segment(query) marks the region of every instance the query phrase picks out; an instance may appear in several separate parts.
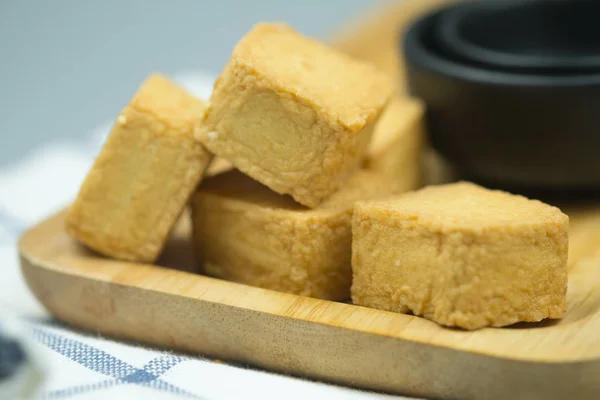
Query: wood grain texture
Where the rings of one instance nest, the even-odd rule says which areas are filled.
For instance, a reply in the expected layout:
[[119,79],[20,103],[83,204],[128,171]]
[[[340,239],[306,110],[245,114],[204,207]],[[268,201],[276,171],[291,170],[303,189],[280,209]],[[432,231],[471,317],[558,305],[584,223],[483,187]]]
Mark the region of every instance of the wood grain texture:
[[[571,217],[570,230],[568,309],[565,319],[498,329],[489,328],[473,332],[447,329],[421,318],[369,309],[346,304],[301,297],[218,280],[196,274],[189,239],[189,220],[183,216],[156,267],[106,259],[78,245],[64,231],[64,213],[53,216],[25,233],[19,243],[22,271],[32,291],[54,316],[75,326],[118,338],[129,339],[152,345],[246,363],[274,370],[373,390],[436,398],[487,399],[523,398],[532,399],[600,399],[600,231],[600,205],[592,205],[561,207]],[[398,33],[410,19],[445,0],[414,0],[406,2],[391,2],[356,25],[351,23],[346,31],[332,41],[336,46],[359,58],[371,60],[397,78],[399,90],[403,91],[401,63],[396,51]]]
[[[255,365],[269,369],[375,390],[436,398],[505,398],[552,399],[557,398],[597,399],[600,395],[600,235],[600,206],[572,212],[571,231],[572,240],[567,313],[563,320],[468,332],[443,328],[422,318],[275,292],[214,279],[175,269],[109,260],[93,253],[74,242],[64,231],[64,213],[54,216],[27,232],[19,243],[23,274],[32,291],[54,316],[75,326],[111,336]],[[159,263],[192,268],[189,245],[189,220],[183,218]],[[176,254],[187,260],[173,260]]]

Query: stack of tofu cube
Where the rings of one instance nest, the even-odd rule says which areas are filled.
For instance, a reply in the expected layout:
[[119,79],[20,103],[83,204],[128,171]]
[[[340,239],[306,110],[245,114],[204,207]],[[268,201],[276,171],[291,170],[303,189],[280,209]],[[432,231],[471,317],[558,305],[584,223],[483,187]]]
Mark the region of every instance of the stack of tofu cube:
[[[419,162],[422,108],[419,102],[395,97],[392,79],[365,62],[357,61],[301,34],[283,23],[260,23],[241,39],[217,81],[209,102],[196,99],[158,73],[148,78],[116,120],[114,128],[67,217],[67,230],[88,246],[110,257],[141,262],[154,262],[186,204],[190,204],[193,223],[193,239],[201,271],[208,275],[279,291],[332,300],[344,300],[350,298],[351,272],[352,207],[357,200],[375,198],[414,189],[420,184]],[[223,171],[215,174],[210,163],[221,163]]]
[[[207,275],[249,285],[315,298],[344,301],[351,298],[357,304],[399,312],[414,312],[443,324],[472,328],[562,316],[566,289],[566,232],[569,219],[554,207],[463,183],[411,193],[421,185],[420,155],[423,142],[423,107],[419,101],[398,96],[391,79],[372,65],[352,58],[303,35],[282,23],[260,23],[242,38],[214,86],[210,100],[197,99],[160,74],[150,75],[117,118],[112,130],[66,217],[66,230],[80,242],[106,256],[122,260],[151,263],[157,259],[177,221],[187,207],[191,208],[192,235],[199,271]],[[534,271],[517,290],[505,272],[518,273],[521,268]],[[496,301],[500,289],[530,296],[519,304],[516,297]],[[498,290],[488,290],[471,282],[484,276],[496,283]],[[508,244],[531,243],[515,256]],[[463,239],[471,243],[487,243],[475,254]],[[507,270],[489,265],[499,260],[510,264]],[[489,220],[486,211],[498,216]],[[470,300],[457,308],[462,298]],[[454,204],[446,210],[443,204]]]

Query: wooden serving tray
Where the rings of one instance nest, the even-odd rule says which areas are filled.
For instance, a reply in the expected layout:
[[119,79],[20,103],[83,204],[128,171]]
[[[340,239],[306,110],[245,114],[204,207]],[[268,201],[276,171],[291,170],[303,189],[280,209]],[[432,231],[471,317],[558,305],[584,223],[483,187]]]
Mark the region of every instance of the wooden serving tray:
[[[600,399],[600,204],[563,207],[571,219],[570,233],[568,311],[563,320],[470,332],[444,328],[422,318],[297,296],[233,283],[194,274],[193,253],[188,239],[190,231],[189,220],[182,218],[156,267],[106,259],[76,244],[64,231],[64,213],[53,216],[26,232],[19,243],[22,271],[31,290],[55,317],[75,326],[118,338],[130,339],[149,344],[257,366],[272,370],[373,390],[434,398],[487,399],[521,398],[534,399]],[[417,0],[389,5],[334,41],[337,46],[357,57],[371,60],[397,77],[402,92],[401,71],[396,57],[397,33],[404,23],[429,7],[446,0]]]
[[[77,244],[64,231],[64,213],[52,217],[25,233],[19,243],[22,271],[31,290],[55,317],[72,325],[111,336],[258,366],[273,370],[374,390],[437,398],[480,399],[484,398],[571,399],[600,399],[600,207],[572,212],[568,312],[563,320],[470,332],[443,328],[422,318],[281,293],[219,280],[171,268],[110,260],[97,255]],[[189,220],[183,218],[158,265],[193,270],[192,250],[189,246]]]

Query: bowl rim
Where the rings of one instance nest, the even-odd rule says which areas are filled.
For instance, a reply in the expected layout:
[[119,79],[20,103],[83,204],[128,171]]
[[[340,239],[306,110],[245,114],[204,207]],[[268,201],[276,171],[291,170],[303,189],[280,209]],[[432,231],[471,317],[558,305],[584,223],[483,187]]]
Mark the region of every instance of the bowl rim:
[[433,23],[443,14],[462,3],[448,5],[426,13],[420,16],[399,33],[402,45],[404,58],[407,62],[430,72],[467,82],[478,84],[518,87],[557,88],[588,88],[596,85],[600,86],[600,73],[582,73],[571,75],[557,75],[538,73],[533,74],[513,71],[497,70],[480,65],[461,63],[438,54],[427,48],[421,41],[422,34],[428,29],[432,28]]
[[450,51],[472,60],[500,68],[506,68],[514,70],[541,69],[547,70],[562,69],[569,69],[574,70],[595,68],[600,69],[600,55],[584,53],[580,56],[550,56],[521,54],[484,47],[476,43],[461,33],[461,24],[473,13],[486,13],[498,11],[503,11],[530,6],[543,7],[547,0],[488,0],[484,1],[474,1],[464,2],[450,9],[445,12],[436,28],[439,38]]

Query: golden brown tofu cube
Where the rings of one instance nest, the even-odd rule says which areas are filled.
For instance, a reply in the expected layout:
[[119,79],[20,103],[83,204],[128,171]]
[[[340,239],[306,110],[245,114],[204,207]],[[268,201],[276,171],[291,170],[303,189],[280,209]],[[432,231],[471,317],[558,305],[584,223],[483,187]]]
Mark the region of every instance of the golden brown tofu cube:
[[398,188],[405,191],[412,190],[421,185],[423,181],[422,162],[425,129],[424,124],[424,106],[419,100],[394,96],[384,110],[376,126],[363,164],[364,168],[376,172],[380,177],[388,179],[394,184],[403,186]]
[[409,312],[425,317],[443,325],[474,329],[490,326],[500,327],[522,321],[536,322],[546,318],[560,318],[565,314],[567,283],[568,219],[559,209],[537,201],[499,191],[489,190],[470,183],[460,182],[446,185],[433,186],[380,201],[361,201],[356,204],[353,217],[352,298],[354,304],[402,313]]
[[351,250],[351,223],[352,207],[355,200],[390,194],[392,186],[367,171],[360,171],[351,178],[347,189],[342,189],[318,208],[310,209],[298,204],[290,196],[278,194],[235,169],[205,180],[193,199],[192,210],[195,244],[204,272],[208,275],[254,286],[301,295],[332,300],[349,299],[351,278],[350,260]]
[[194,127],[205,112],[205,103],[193,97],[161,75],[152,75],[141,86],[131,101],[122,111],[118,117],[107,140],[84,181],[76,199],[69,209],[66,220],[67,231],[75,238],[89,247],[104,255],[120,259],[152,263],[160,253],[171,230],[200,180],[212,157],[208,151],[194,139]]
[[199,127],[197,137],[213,153],[231,162],[236,168],[280,194],[289,194],[298,202],[308,207],[315,207],[338,189],[358,168],[364,157],[374,125],[388,101],[394,88],[391,79],[370,65],[353,59],[311,39],[302,36],[285,24],[257,24],[237,45],[229,61],[215,85],[205,120]]

